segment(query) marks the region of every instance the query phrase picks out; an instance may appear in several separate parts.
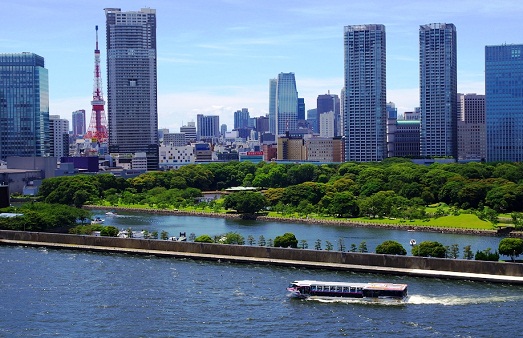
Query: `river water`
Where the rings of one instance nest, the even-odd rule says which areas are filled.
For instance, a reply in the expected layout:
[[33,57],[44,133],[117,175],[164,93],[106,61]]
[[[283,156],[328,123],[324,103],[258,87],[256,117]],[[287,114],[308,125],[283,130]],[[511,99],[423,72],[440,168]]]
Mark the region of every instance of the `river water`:
[[[22,247],[0,247],[0,337],[302,337],[521,337],[519,322],[523,314],[523,287],[500,284],[368,274],[334,271],[297,269],[250,264],[197,261],[192,260]],[[211,234],[236,231],[246,235],[272,237],[285,231],[294,232],[298,238],[332,240],[342,236],[353,241],[366,240],[370,247],[387,239],[406,240],[415,235],[420,241],[430,237],[447,244],[457,243],[481,247],[499,242],[497,238],[435,234],[398,232],[388,230],[298,225],[283,223],[249,223],[209,218],[127,214],[109,223],[159,231],[165,230],[174,235],[179,231]],[[295,300],[287,297],[285,289],[289,282],[299,279],[313,279],[329,281],[379,281],[408,283],[410,297],[407,303],[400,305],[364,304],[357,302],[326,302]]]

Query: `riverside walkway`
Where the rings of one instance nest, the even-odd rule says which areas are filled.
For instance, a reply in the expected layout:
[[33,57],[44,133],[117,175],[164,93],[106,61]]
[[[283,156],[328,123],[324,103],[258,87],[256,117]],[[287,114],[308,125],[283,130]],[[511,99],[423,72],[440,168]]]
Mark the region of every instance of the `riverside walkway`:
[[452,279],[476,281],[496,283],[519,284],[523,285],[523,277],[519,276],[512,276],[448,271],[376,266],[307,261],[241,256],[224,255],[171,251],[130,248],[101,246],[95,245],[85,245],[17,240],[0,239],[0,245],[43,247],[55,249],[77,250],[125,254],[150,255],[161,257],[186,258],[200,260],[223,261],[247,264],[260,264],[284,266],[314,269],[321,269],[336,270],[383,274],[402,275],[431,278]]

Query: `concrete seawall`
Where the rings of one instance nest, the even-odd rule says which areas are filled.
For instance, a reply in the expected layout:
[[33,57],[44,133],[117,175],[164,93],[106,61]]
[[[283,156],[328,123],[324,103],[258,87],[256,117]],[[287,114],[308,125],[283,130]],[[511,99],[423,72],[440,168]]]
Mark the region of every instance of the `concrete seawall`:
[[154,255],[169,257],[183,257],[196,259],[221,260],[248,263],[268,264],[297,267],[330,269],[401,275],[472,280],[518,284],[523,284],[523,264],[504,262],[493,262],[453,259],[445,259],[361,253],[250,246],[166,241],[158,240],[130,239],[49,233],[0,230],[0,244],[7,245],[23,245],[82,250]]

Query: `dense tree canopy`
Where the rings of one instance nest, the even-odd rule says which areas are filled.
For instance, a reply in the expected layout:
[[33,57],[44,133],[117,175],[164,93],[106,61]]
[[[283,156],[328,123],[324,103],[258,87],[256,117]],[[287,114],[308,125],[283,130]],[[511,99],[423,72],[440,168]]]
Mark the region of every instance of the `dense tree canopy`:
[[441,243],[434,241],[425,241],[417,245],[413,246],[412,251],[413,256],[431,257],[440,258],[445,258],[446,254],[446,248]]
[[398,242],[393,240],[388,240],[376,246],[376,253],[379,254],[401,255],[405,255],[408,253],[407,252],[403,246]]
[[253,214],[263,209],[267,206],[267,200],[260,192],[244,191],[228,194],[225,198],[223,206],[227,209],[235,209],[238,213],[247,214]]
[[421,216],[424,204],[443,203],[456,208],[482,210],[486,206],[499,213],[523,212],[523,163],[482,163],[417,165],[406,159],[392,158],[378,163],[347,163],[326,165],[304,164],[284,164],[273,162],[254,163],[233,161],[224,163],[190,164],[176,170],[149,172],[130,179],[118,178],[108,174],[51,178],[44,180],[40,190],[41,201],[78,206],[103,199],[111,205],[126,204],[143,204],[162,208],[196,204],[201,191],[223,189],[244,184],[263,188],[269,206],[281,209],[307,206],[307,213],[311,210],[320,214],[341,217],[365,216],[370,217],[396,217],[409,218]]
[[517,257],[523,253],[523,239],[519,238],[505,238],[500,241],[498,249],[499,253],[503,255],[508,256],[514,261],[516,257]]
[[277,247],[286,247],[297,248],[298,242],[294,234],[290,233],[286,233],[280,236],[276,236],[274,240],[274,246]]

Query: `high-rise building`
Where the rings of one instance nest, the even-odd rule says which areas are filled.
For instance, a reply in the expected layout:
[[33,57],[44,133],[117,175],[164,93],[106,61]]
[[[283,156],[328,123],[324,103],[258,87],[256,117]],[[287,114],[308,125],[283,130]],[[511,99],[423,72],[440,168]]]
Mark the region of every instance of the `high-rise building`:
[[276,135],[276,95],[277,83],[277,79],[270,79],[269,84],[269,129],[270,133]]
[[81,109],[83,110],[79,110],[72,112],[72,132],[73,136],[77,136],[84,135],[86,132],[86,119],[85,110]]
[[302,121],[305,120],[305,113],[306,111],[305,102],[304,98],[298,98],[297,119],[298,121]]
[[324,113],[320,115],[320,137],[331,138],[335,137],[335,116],[333,111],[329,111]]
[[217,139],[219,139],[220,135],[220,129],[219,116],[215,115],[211,115],[207,116],[202,114],[198,114],[197,117],[196,127],[197,135],[197,141],[205,141],[211,143],[216,143]]
[[227,126],[226,124],[222,124],[220,127],[220,134],[223,138],[227,132]]
[[298,117],[298,95],[294,73],[280,73],[278,76],[276,86],[276,100],[275,104],[276,118],[276,135],[283,135],[288,131],[292,131],[296,129]]
[[307,122],[314,133],[318,134],[319,132],[319,121],[318,117],[317,110],[316,108],[312,109],[307,110]]
[[508,161],[519,162],[523,161],[523,44],[485,46],[485,97],[487,144],[487,161]]
[[234,114],[234,129],[243,128],[244,128],[248,127],[250,115],[248,109],[246,108],[242,108],[241,110],[237,110]]
[[313,126],[313,130],[317,131],[319,130],[319,126],[321,119],[321,115],[329,112],[333,112],[334,119],[333,124],[334,122],[334,130],[335,136],[339,136],[341,132],[338,128],[339,123],[340,119],[340,100],[338,95],[327,93],[329,94],[318,95],[317,100],[317,117],[318,115],[317,124],[319,125]]
[[420,25],[419,33],[420,81],[420,106],[421,110],[420,155],[424,157],[452,157],[457,158],[457,54],[456,29],[453,24],[439,23]]
[[59,115],[49,115],[50,145],[50,156],[55,157],[58,159],[65,156],[69,156],[69,121],[66,119],[61,119]]
[[257,118],[256,119],[256,131],[261,134],[268,132],[269,132],[269,118],[266,116],[261,116]]
[[0,159],[4,160],[9,156],[35,156],[40,157],[49,155],[49,92],[48,71],[45,67],[44,58],[34,53],[16,53],[14,54],[0,54]]
[[118,8],[106,8],[107,73],[108,85],[107,106],[109,125],[109,152],[116,154],[132,154],[142,152],[146,153],[148,171],[158,169],[158,123],[157,100],[157,61],[156,38],[156,10],[147,8],[136,11],[129,11],[123,12]]
[[458,94],[458,136],[457,147],[458,145],[458,160],[486,160],[486,135],[485,112],[485,95],[471,94]]
[[386,39],[385,26],[378,24],[358,25],[346,26],[344,30],[345,94],[343,100],[344,118],[343,135],[345,139],[345,161],[356,161],[360,162],[379,161],[385,158],[387,154],[386,139]]
[[180,127],[180,131],[181,133],[185,133],[186,137],[186,140],[189,142],[194,142],[197,140],[196,123],[192,121],[193,122],[188,122],[187,125]]

